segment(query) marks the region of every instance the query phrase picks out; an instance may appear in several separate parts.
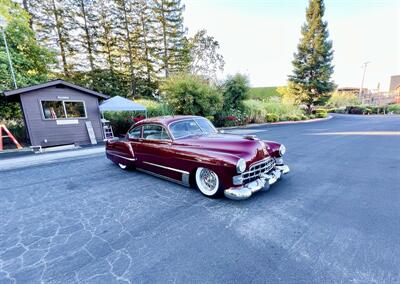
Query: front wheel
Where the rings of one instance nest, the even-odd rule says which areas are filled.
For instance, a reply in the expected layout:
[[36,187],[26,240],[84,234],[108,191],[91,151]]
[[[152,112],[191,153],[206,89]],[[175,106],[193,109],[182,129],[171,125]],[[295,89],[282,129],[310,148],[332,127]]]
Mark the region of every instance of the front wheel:
[[202,194],[208,197],[217,198],[215,197],[219,197],[223,194],[221,194],[222,190],[220,190],[220,185],[218,175],[213,171],[209,169],[200,167],[196,171],[195,177],[196,183],[197,186]]

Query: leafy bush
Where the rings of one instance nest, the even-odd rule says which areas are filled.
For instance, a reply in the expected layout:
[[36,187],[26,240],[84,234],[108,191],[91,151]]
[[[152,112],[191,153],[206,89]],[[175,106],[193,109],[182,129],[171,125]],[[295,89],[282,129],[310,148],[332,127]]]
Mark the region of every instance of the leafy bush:
[[358,98],[354,93],[346,92],[334,92],[330,98],[327,103],[327,106],[335,108],[360,105],[361,103]]
[[309,119],[314,119],[317,117],[313,114],[311,114],[307,117],[309,117]]
[[272,97],[279,97],[283,96],[278,92],[278,89],[281,87],[255,87],[250,89],[248,93],[248,97],[249,99],[262,100],[267,100]]
[[147,99],[139,99],[134,101],[138,103],[145,106],[147,109],[147,113],[148,117],[153,117],[171,115],[173,114],[173,112],[170,106],[169,106],[165,103]]
[[275,122],[279,121],[279,116],[275,114],[268,114],[265,116],[265,120],[268,122]]
[[214,116],[206,116],[207,119],[212,122],[214,121]]
[[348,106],[347,108],[346,106],[345,113],[352,114],[364,114],[366,111],[366,107],[364,106]]
[[317,109],[312,113],[318,118],[326,118],[328,115],[327,110],[323,109]]
[[231,126],[235,126],[242,125],[246,123],[250,123],[246,120],[246,113],[238,109],[234,110],[232,110],[225,112],[223,112],[215,116],[213,121],[216,126],[227,126],[225,127]]
[[178,75],[167,79],[162,86],[162,95],[166,102],[171,108],[175,114],[189,114],[207,116],[216,114],[222,107],[222,98],[215,87],[209,84],[208,82],[197,76],[189,75]]
[[242,102],[246,99],[249,89],[249,82],[248,78],[244,75],[240,74],[236,74],[227,78],[223,85],[224,110],[236,109],[240,109],[243,107]]
[[400,114],[400,104],[391,104],[393,105],[389,105],[387,108],[387,112],[396,114]]
[[297,115],[288,115],[287,118],[288,121],[297,121],[301,120],[301,117]]
[[138,121],[138,120],[143,118],[143,112],[134,112],[125,111],[121,112],[104,112],[104,118],[110,121],[115,136],[121,136],[126,134],[126,133],[132,125]]

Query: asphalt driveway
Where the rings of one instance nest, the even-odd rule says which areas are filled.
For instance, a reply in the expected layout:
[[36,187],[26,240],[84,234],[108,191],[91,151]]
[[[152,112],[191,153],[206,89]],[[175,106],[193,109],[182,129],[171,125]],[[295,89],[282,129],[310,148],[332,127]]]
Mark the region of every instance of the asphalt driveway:
[[100,154],[0,172],[0,283],[188,283],[192,282],[213,283],[334,283],[400,283],[400,117],[362,116],[336,116],[330,120],[316,123],[260,127],[235,131],[239,133],[255,133],[262,138],[280,141],[286,145],[288,150],[286,159],[293,171],[268,191],[255,194],[251,199],[238,202],[225,199],[215,200],[205,198],[199,192],[138,172],[123,172]]

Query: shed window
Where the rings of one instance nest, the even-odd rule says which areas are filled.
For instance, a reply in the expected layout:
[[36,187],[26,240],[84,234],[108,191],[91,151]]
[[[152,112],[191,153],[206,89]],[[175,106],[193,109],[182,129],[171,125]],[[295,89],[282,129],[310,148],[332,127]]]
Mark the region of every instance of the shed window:
[[66,113],[68,118],[85,118],[86,116],[84,104],[83,102],[67,102],[67,101],[63,103],[65,103],[65,107]]
[[43,112],[45,120],[46,119],[52,119],[65,118],[65,115],[63,103],[62,101],[42,101]]
[[43,111],[43,115],[45,119],[54,119],[75,118],[86,118],[86,113],[85,106],[84,102],[80,101],[41,101]]

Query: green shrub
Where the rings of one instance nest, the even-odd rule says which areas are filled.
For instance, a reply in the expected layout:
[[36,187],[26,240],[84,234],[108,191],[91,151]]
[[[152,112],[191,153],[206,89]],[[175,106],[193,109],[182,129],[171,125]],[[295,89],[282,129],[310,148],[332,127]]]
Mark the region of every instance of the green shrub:
[[173,115],[173,112],[170,106],[168,106],[165,102],[161,102],[153,100],[145,99],[139,99],[134,101],[138,103],[145,106],[147,109],[147,113],[148,117],[155,117],[160,116]]
[[324,109],[316,109],[314,112],[316,118],[326,118],[328,115],[327,111]]
[[349,114],[365,114],[367,110],[368,109],[364,106],[350,106],[346,107],[346,108],[345,112]]
[[214,116],[206,116],[206,118],[212,122],[214,121]]
[[279,121],[288,121],[289,120],[287,115],[280,115],[279,117]]
[[311,114],[307,117],[309,117],[309,119],[314,119],[317,117],[313,114]]
[[219,113],[218,115],[214,116],[214,120],[213,122],[216,126],[220,127],[221,126],[227,126],[225,127],[231,126],[235,126],[242,125],[246,123],[249,123],[246,116],[246,113],[238,109],[234,110]]
[[300,115],[301,120],[307,120],[308,119],[307,115],[303,114]]
[[301,119],[300,116],[296,115],[290,115],[286,118],[290,121],[299,121]]
[[249,99],[262,100],[267,100],[272,97],[281,97],[282,95],[277,91],[277,87],[253,87],[252,89],[251,87],[248,93],[248,97]]
[[205,116],[214,115],[222,109],[222,98],[215,86],[211,85],[206,81],[198,76],[188,75],[177,75],[167,79],[161,87],[163,97],[172,110],[176,114],[188,114]]
[[265,120],[268,122],[275,122],[279,121],[279,116],[275,114],[268,114],[265,116]]
[[248,94],[249,89],[249,81],[247,76],[238,73],[233,76],[229,76],[226,80],[223,85],[223,93],[224,103],[223,108],[225,111],[233,109],[241,109],[243,106],[243,102],[246,98]]
[[120,136],[125,134],[132,125],[134,123],[133,121],[134,113],[126,111],[122,111],[124,112],[104,112],[104,118],[110,121],[111,127],[112,125],[113,131],[115,136]]
[[391,104],[393,105],[389,105],[387,108],[387,112],[396,114],[400,114],[400,104]]
[[334,92],[330,98],[327,103],[327,106],[335,108],[360,105],[361,103],[358,98],[354,93],[346,92]]

